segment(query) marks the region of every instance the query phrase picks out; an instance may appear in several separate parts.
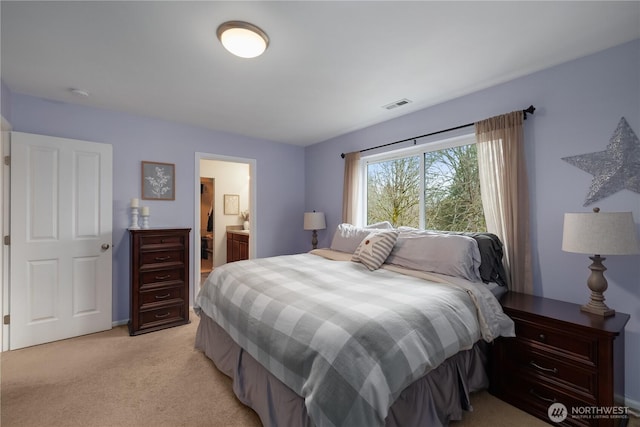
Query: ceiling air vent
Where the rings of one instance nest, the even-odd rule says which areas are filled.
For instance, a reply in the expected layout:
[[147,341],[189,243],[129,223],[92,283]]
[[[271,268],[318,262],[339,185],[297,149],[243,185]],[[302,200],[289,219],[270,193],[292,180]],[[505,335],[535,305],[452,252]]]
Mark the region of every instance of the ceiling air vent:
[[391,110],[396,108],[407,104],[412,102],[411,100],[404,98],[402,99],[397,101],[386,105],[382,107],[388,110]]

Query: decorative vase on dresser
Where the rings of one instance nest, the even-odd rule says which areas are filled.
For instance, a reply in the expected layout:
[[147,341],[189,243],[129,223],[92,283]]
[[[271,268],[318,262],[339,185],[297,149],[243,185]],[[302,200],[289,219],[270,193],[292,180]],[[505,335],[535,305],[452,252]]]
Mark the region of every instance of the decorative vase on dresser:
[[146,229],[130,230],[131,269],[130,310],[129,333],[135,335],[189,323],[189,228],[171,229]]
[[580,311],[580,305],[518,293],[509,292],[501,300],[504,312],[515,321],[516,338],[498,338],[493,345],[491,368],[491,392],[498,397],[543,420],[555,424],[573,426],[611,426],[624,425],[626,420],[624,404],[624,329],[630,315],[618,312],[613,316],[605,317]]

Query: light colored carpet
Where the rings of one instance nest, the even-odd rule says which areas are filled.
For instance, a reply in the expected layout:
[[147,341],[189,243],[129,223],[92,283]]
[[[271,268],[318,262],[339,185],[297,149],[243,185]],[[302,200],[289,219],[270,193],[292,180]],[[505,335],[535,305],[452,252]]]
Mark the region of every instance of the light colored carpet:
[[261,426],[255,413],[237,401],[231,389],[231,380],[217,371],[214,365],[201,352],[194,350],[194,340],[198,317],[191,313],[191,324],[133,337],[129,336],[125,326],[115,328],[109,331],[14,351],[2,353],[1,373],[1,427],[35,427],[40,426],[59,427],[179,426]]
[[[191,312],[191,324],[133,337],[129,337],[126,326],[118,327],[109,331],[14,351],[2,353],[1,362],[0,426],[5,427],[46,427],[192,426],[256,427],[261,425],[255,413],[240,403],[232,392],[230,379],[217,371],[212,362],[193,347],[198,318]],[[472,395],[473,412],[466,413],[464,420],[450,424],[455,427],[480,426],[542,426],[546,424],[497,399],[485,391]]]

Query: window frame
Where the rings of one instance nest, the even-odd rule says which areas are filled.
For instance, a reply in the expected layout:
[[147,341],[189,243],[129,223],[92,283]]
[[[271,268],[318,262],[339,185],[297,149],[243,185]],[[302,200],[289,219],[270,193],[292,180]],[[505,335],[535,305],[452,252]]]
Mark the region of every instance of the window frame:
[[425,184],[424,176],[425,174],[425,167],[424,154],[430,152],[467,145],[477,144],[475,133],[465,133],[457,136],[432,140],[422,144],[404,148],[362,156],[360,160],[360,196],[358,212],[358,225],[363,226],[367,225],[367,218],[368,188],[367,184],[368,176],[368,166],[372,164],[400,159],[406,157],[419,156],[420,160],[420,174],[422,178],[420,182],[419,225],[420,230],[425,228],[425,202],[424,198]]

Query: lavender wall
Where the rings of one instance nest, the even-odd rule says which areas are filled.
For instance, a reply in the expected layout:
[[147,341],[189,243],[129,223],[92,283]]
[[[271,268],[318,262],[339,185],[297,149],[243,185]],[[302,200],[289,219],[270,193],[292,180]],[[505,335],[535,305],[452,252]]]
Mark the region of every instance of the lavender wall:
[[11,108],[10,104],[11,100],[11,93],[10,91],[4,82],[0,80],[0,114],[3,118],[9,122],[11,121]]
[[[13,93],[11,101],[11,124],[16,131],[113,144],[113,321],[126,321],[129,317],[129,247],[127,229],[129,222],[128,204],[131,198],[140,196],[140,161],[145,160],[176,163],[176,201],[143,201],[151,210],[150,224],[154,226],[192,227],[191,239],[196,228],[194,224],[195,153],[199,152],[252,159],[256,159],[257,214],[254,220],[257,258],[305,251],[309,243],[302,224],[304,208],[304,148],[249,138],[122,113],[51,101]],[[191,296],[193,297],[193,268],[191,268]]]
[[[306,151],[307,209],[325,210],[328,229],[319,235],[320,246],[329,246],[333,230],[341,218],[343,163],[339,153],[354,151],[451,127],[534,105],[538,109],[525,123],[525,132],[531,204],[531,233],[533,246],[535,294],[576,303],[584,303],[589,298],[586,283],[589,261],[587,256],[563,252],[561,248],[563,216],[565,212],[587,212],[592,208],[582,206],[593,176],[563,161],[562,157],[604,150],[620,118],[624,116],[636,134],[640,136],[640,39],[626,44],[463,97],[399,118],[308,147]],[[632,315],[625,332],[626,356],[626,396],[635,407],[640,407],[640,374],[636,366],[640,357],[640,256],[611,256],[605,262],[609,287],[606,295],[608,306]],[[636,224],[640,223],[640,194],[624,190],[595,203],[604,211],[632,211]]]

